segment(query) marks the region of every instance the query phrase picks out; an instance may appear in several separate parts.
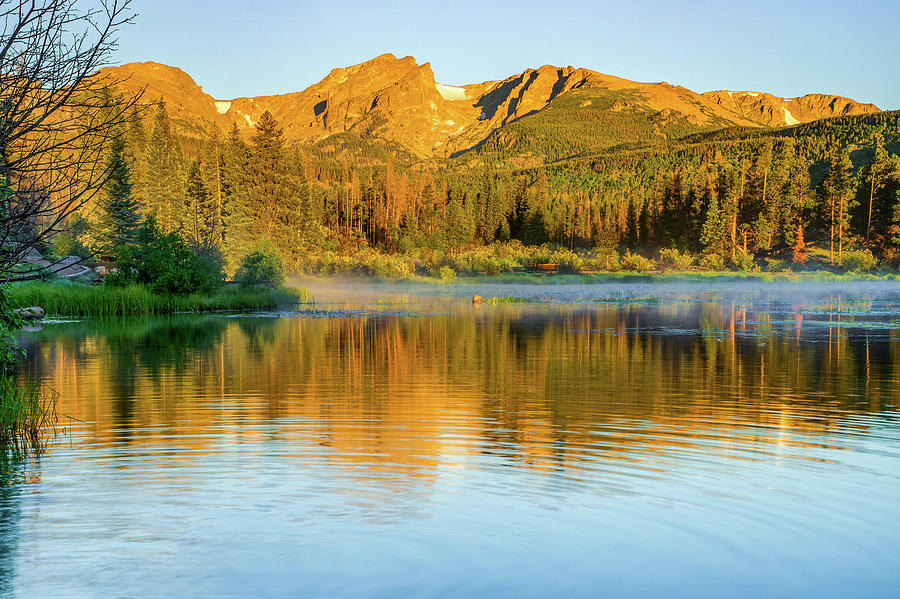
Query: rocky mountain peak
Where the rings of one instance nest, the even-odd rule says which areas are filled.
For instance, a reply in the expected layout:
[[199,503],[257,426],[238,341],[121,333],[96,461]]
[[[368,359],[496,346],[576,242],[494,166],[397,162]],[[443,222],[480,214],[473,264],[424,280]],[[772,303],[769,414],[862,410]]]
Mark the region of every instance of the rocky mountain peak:
[[419,64],[415,58],[387,53],[361,63],[331,70],[321,81],[300,92],[223,101],[210,97],[188,74],[177,68],[152,62],[131,64],[104,70],[122,81],[121,86],[129,91],[144,88],[147,101],[165,100],[182,131],[190,135],[203,135],[215,127],[226,129],[235,124],[249,132],[264,111],[270,111],[284,128],[288,141],[313,141],[346,131],[394,142],[419,157],[448,156],[483,143],[492,133],[528,118],[538,118],[550,107],[557,107],[555,124],[578,127],[578,122],[612,118],[621,120],[623,139],[629,139],[635,123],[642,122],[643,135],[669,135],[663,131],[670,123],[682,123],[680,130],[709,130],[729,126],[785,126],[832,116],[875,112],[877,107],[838,96],[819,94],[787,99],[760,92],[718,91],[698,94],[686,88],[666,83],[639,83],[581,68],[544,65],[498,81],[459,86],[437,83],[430,63]]
[[718,105],[735,112],[748,119],[765,126],[789,126],[829,117],[860,114],[867,114],[879,111],[878,107],[872,104],[860,103],[845,97],[823,94],[814,94],[793,98],[781,98],[765,92],[719,90],[702,94]]

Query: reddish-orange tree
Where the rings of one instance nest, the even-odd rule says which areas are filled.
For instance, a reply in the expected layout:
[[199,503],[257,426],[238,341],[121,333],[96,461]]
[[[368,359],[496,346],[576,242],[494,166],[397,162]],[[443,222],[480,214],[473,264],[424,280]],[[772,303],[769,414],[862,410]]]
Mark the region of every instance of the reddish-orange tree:
[[792,259],[795,264],[799,264],[801,266],[805,266],[807,262],[808,258],[806,251],[806,245],[804,240],[802,224],[798,224],[795,242],[793,249]]

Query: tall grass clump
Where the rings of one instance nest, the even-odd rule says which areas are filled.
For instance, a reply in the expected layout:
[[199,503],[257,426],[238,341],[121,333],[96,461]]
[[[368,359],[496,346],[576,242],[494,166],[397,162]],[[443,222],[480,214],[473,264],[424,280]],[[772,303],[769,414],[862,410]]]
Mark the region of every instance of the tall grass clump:
[[53,429],[57,420],[56,413],[56,394],[39,383],[27,383],[21,386],[14,376],[0,375],[0,448],[26,452],[29,448],[36,449],[41,447],[45,432]]
[[113,316],[147,314],[163,314],[177,312],[197,312],[219,310],[242,310],[273,309],[311,301],[311,296],[306,288],[300,289],[233,286],[223,286],[211,294],[197,293],[182,295],[158,294],[147,286],[139,284],[121,286],[103,285],[49,284],[30,282],[11,286],[9,292],[11,305],[15,307],[42,306],[48,314],[71,316]]
[[16,451],[40,446],[43,434],[55,421],[55,396],[40,383],[19,384],[18,371],[21,359],[26,353],[17,345],[16,334],[21,329],[25,322],[24,318],[15,312],[11,299],[8,286],[4,285],[0,287],[0,452],[4,453],[11,448]]

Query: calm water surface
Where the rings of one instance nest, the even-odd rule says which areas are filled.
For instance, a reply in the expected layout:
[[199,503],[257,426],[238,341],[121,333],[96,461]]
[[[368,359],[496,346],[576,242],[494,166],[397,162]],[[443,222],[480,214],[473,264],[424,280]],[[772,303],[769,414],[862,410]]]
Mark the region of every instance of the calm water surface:
[[555,303],[471,306],[465,285],[448,292],[388,287],[319,289],[320,304],[304,312],[245,316],[219,315],[52,323],[24,337],[32,376],[45,378],[61,395],[60,412],[77,419],[42,458],[0,466],[0,597],[69,597],[386,597],[897,597],[900,574],[900,286],[874,288],[705,290],[627,289],[624,297],[654,298],[608,303],[608,288],[519,287],[485,295],[551,296]]

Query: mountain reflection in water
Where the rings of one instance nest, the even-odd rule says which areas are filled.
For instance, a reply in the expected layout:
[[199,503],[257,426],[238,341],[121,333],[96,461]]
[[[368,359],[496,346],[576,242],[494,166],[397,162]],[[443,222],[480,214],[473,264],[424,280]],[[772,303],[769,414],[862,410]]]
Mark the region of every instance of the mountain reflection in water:
[[15,596],[308,596],[312,597],[487,596],[891,596],[898,576],[900,427],[895,409],[900,379],[900,318],[878,301],[848,305],[827,300],[813,303],[682,301],[641,304],[471,306],[450,300],[441,310],[419,309],[343,318],[307,318],[291,313],[269,317],[195,316],[54,324],[26,338],[31,376],[45,378],[61,395],[60,412],[78,420],[38,463],[7,467],[9,482],[0,489],[0,593]]

